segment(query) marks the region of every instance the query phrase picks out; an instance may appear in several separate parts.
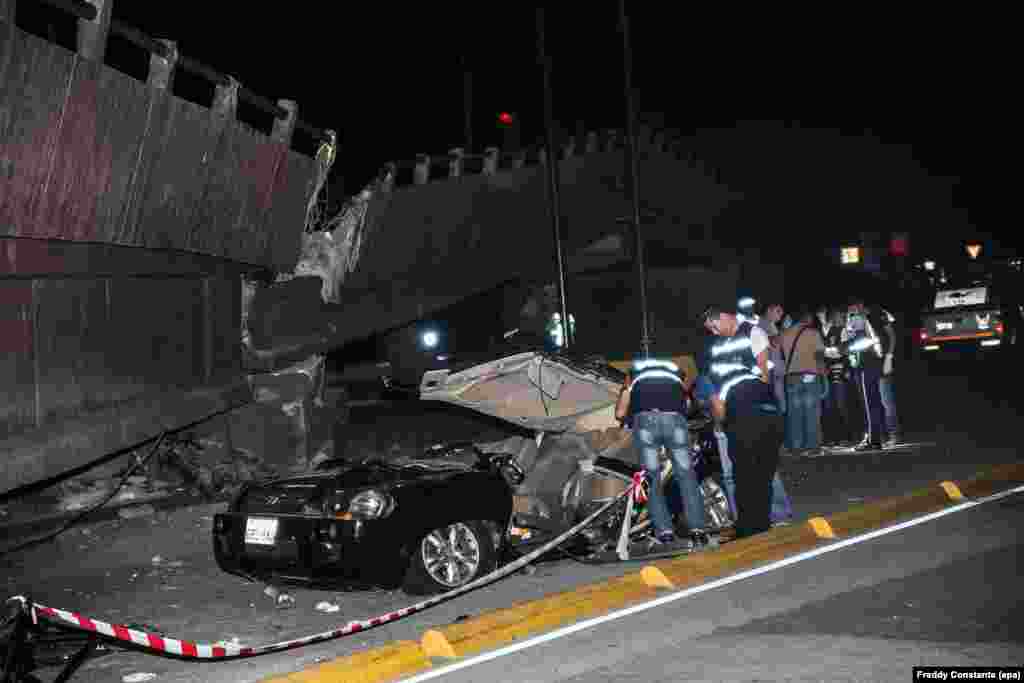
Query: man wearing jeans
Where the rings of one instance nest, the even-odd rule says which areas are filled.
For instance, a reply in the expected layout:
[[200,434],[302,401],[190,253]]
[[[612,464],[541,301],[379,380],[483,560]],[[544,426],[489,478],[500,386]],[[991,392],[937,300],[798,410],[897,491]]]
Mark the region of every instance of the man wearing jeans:
[[809,453],[817,451],[821,446],[820,422],[824,383],[824,340],[813,322],[813,317],[808,309],[798,315],[796,324],[782,334],[780,345],[785,358],[785,374],[787,410],[786,414],[787,432],[791,437],[793,450],[797,452]]
[[894,358],[898,337],[895,330],[895,318],[885,309],[879,308],[877,312],[878,318],[882,324],[881,338],[883,351],[883,365],[882,374],[879,384],[879,389],[885,420],[887,439],[884,445],[889,447],[897,445],[902,441],[900,424],[897,412],[896,403],[894,364]]
[[[689,451],[687,419],[684,410],[686,400],[682,381],[677,365],[667,361],[644,359],[634,363],[634,376],[627,375],[616,408],[616,417],[632,424],[635,444],[644,466],[649,486],[648,508],[654,529],[649,549],[655,552],[677,546],[689,551],[708,545],[709,539],[704,528],[705,513]],[[684,509],[689,537],[680,543],[676,540],[671,518],[664,495],[660,487],[660,473],[659,450],[663,445],[672,459],[672,471]]]

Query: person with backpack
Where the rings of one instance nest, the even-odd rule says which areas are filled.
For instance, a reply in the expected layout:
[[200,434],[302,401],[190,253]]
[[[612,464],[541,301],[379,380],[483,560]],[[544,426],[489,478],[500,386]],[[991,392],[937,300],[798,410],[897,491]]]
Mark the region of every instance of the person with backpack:
[[824,340],[814,323],[813,315],[809,309],[803,309],[796,318],[796,323],[781,334],[780,348],[784,357],[784,374],[786,401],[786,424],[794,451],[801,454],[813,454],[821,449],[821,409],[825,376],[824,370],[825,352]]

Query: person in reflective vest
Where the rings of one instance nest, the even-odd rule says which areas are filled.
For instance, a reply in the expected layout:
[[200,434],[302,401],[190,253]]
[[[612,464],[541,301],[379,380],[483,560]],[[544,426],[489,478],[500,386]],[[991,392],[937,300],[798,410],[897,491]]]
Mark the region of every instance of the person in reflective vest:
[[[631,425],[634,433],[634,443],[645,469],[649,488],[649,509],[654,531],[651,541],[651,550],[656,551],[669,544],[682,545],[691,550],[707,545],[708,537],[705,528],[705,513],[690,455],[688,427],[685,410],[686,397],[683,380],[676,365],[668,361],[645,359],[636,362],[622,389],[616,408],[616,417]],[[684,509],[688,538],[680,540],[676,538],[666,500],[659,484],[660,478],[659,450],[663,445],[672,460],[672,471]]]
[[740,322],[750,322],[758,325],[760,320],[755,308],[757,301],[751,297],[742,297],[737,303],[737,311],[736,315]]
[[724,424],[735,476],[735,496],[737,511],[736,536],[740,538],[766,531],[771,527],[771,485],[777,469],[783,428],[773,392],[769,383],[768,349],[769,341],[763,330],[748,322],[740,322],[736,315],[721,308],[712,306],[706,309],[700,319],[705,329],[719,339],[711,346],[709,376],[716,390],[711,397],[712,415]]
[[884,424],[884,411],[880,390],[884,359],[883,345],[879,332],[884,326],[879,317],[869,310],[862,300],[854,300],[848,308],[847,331],[848,340],[846,350],[850,354],[855,383],[863,401],[865,425],[865,435],[863,441],[854,449],[859,451],[870,450],[879,450],[883,448],[882,435]]
[[[735,482],[732,461],[729,455],[728,439],[722,424],[716,419],[712,428],[716,439],[721,469],[721,483],[727,499],[733,521],[737,516],[737,507],[735,495]],[[773,526],[786,525],[790,523],[793,516],[792,506],[779,473],[777,470],[772,480],[770,496],[771,504],[771,515],[770,520]],[[694,398],[702,409],[710,413],[710,400],[716,389],[709,376],[709,363],[703,367],[703,372],[696,378],[693,391]]]

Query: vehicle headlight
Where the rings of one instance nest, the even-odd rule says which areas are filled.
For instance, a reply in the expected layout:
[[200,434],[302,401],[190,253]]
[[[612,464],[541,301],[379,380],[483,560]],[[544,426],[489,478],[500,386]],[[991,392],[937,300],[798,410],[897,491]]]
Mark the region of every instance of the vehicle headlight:
[[321,504],[317,504],[305,503],[302,507],[301,514],[308,515],[322,515],[324,512],[324,506]]
[[385,518],[392,512],[396,504],[392,497],[382,492],[370,489],[356,494],[349,503],[348,511],[354,519],[360,519],[364,520]]

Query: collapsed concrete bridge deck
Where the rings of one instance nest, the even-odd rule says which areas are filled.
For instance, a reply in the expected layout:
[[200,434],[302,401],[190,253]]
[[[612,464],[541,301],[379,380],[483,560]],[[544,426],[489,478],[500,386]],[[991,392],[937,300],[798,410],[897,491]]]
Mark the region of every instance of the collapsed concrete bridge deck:
[[[496,150],[398,164],[355,202],[349,245],[344,269],[311,266],[313,240],[304,234],[324,166],[290,148],[298,108],[287,101],[269,136],[235,119],[239,84],[231,78],[218,86],[210,109],[178,98],[169,90],[174,63],[153,54],[150,83],[140,82],[83,53],[75,53],[26,33],[5,17],[0,22],[0,107],[9,112],[0,125],[0,159],[7,177],[0,185],[0,374],[7,389],[0,411],[0,496],[27,484],[86,470],[112,454],[130,451],[149,438],[195,423],[261,444],[268,456],[288,460],[310,449],[307,420],[312,379],[301,374],[275,378],[265,375],[359,338],[408,323],[514,277],[547,281],[555,270],[541,149],[502,159]],[[621,260],[625,254],[624,219],[632,214],[624,180],[624,141],[612,131],[572,141],[559,151],[563,220],[571,270]],[[649,129],[641,134],[640,168],[645,225],[665,243],[712,248],[714,219],[741,198],[671,139]],[[274,285],[257,288],[248,311],[243,311],[243,286],[261,271],[284,276]],[[246,312],[250,353],[240,344]],[[411,167],[414,183],[394,182]],[[325,302],[321,273],[330,273]]]

